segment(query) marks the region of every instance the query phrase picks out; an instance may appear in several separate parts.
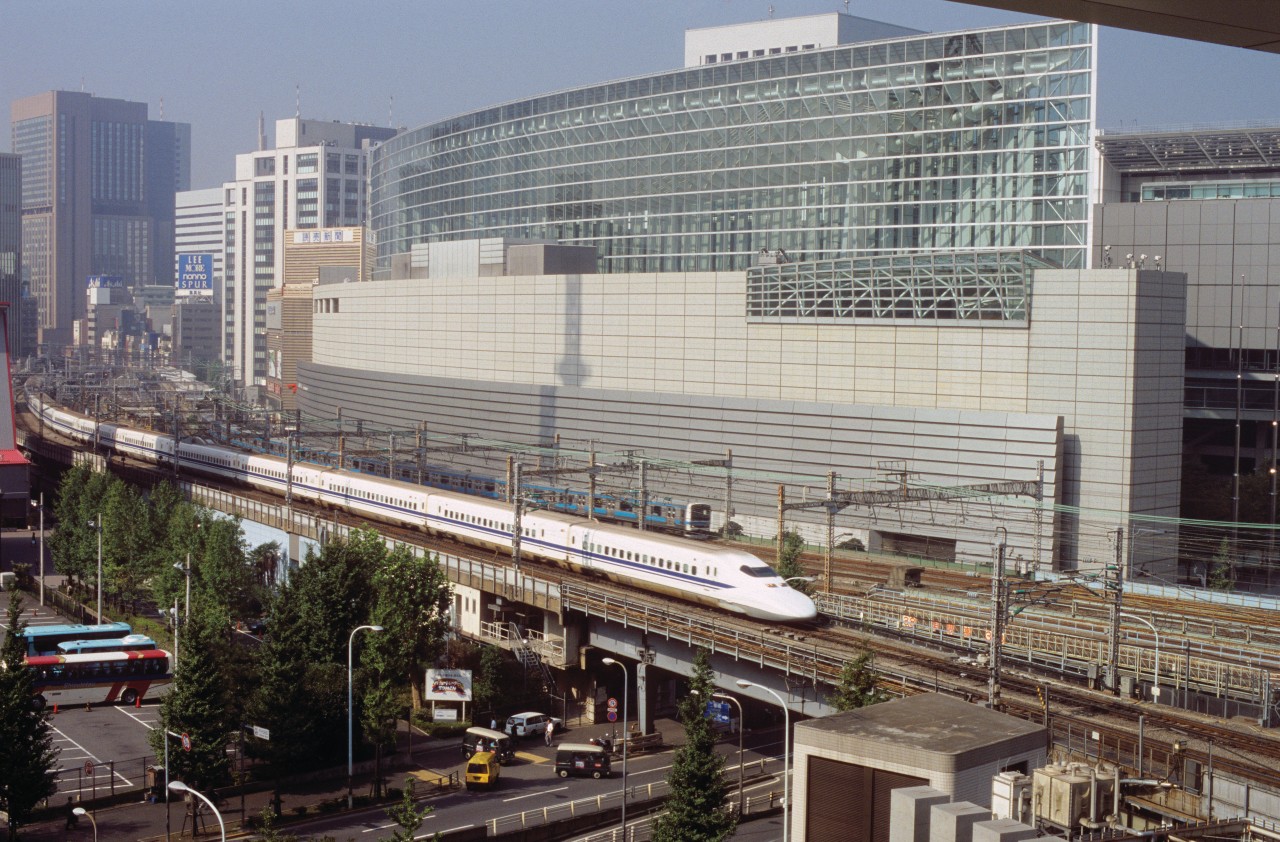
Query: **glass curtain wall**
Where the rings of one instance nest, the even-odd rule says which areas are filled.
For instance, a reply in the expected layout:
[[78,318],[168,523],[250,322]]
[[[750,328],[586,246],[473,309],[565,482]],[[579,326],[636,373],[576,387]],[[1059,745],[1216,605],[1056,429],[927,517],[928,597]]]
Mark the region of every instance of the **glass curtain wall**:
[[1088,215],[1088,157],[1093,121],[1094,47],[1090,25],[1067,22],[1049,23],[897,39],[711,65],[576,89],[494,107],[403,133],[375,149],[371,164],[371,224],[378,246],[377,276],[389,277],[391,258],[417,243],[486,237],[541,238],[596,246],[604,273],[747,269],[760,249],[783,250],[791,260],[817,260],[921,250],[1026,249],[1055,265],[1084,266]]

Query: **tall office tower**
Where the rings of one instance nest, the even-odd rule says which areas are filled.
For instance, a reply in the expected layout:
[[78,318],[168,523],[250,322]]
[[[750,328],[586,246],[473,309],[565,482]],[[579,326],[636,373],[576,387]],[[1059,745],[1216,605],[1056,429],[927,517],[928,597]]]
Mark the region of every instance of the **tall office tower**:
[[366,150],[396,134],[393,128],[289,118],[276,121],[276,149],[263,149],[236,157],[236,181],[225,183],[225,286],[229,297],[223,302],[233,326],[232,362],[237,380],[254,395],[265,384],[267,372],[266,293],[282,283],[285,230],[325,229],[363,225],[366,215]]
[[[177,293],[173,323],[174,359],[184,364],[198,365],[211,371],[231,359],[233,324],[226,302],[234,299],[225,288],[224,263],[226,220],[223,204],[223,188],[216,187],[177,193],[175,204],[175,258],[173,282]],[[191,257],[207,262],[208,289],[199,288],[183,276],[182,266]]]
[[8,335],[8,346],[10,355],[15,357],[25,353],[21,339],[21,287],[21,157],[15,154],[0,153],[0,301],[9,302]]
[[22,156],[22,238],[29,285],[40,309],[40,343],[47,345],[71,344],[75,322],[87,316],[86,280],[91,275],[119,276],[126,286],[145,286],[167,277],[172,245],[174,194],[189,187],[190,126],[148,120],[146,104],[98,97],[82,92],[52,91],[15,101],[11,107],[14,152]]

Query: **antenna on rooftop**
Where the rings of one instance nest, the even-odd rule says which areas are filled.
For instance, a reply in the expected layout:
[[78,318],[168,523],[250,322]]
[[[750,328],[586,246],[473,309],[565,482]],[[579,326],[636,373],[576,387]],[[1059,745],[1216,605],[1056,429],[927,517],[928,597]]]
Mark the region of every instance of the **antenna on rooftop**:
[[164,121],[164,99],[162,96],[159,101],[159,120]]
[[295,117],[300,117],[300,84],[296,83],[295,86]]
[[774,7],[771,3],[768,7],[768,15],[769,19],[772,19],[774,15],[774,11],[775,11]]
[[845,12],[846,15],[849,14],[850,0],[844,0],[844,4]]
[[260,111],[258,126],[258,151],[265,151],[267,148],[267,142],[265,128],[265,121],[264,112]]
[[388,119],[388,127],[394,127],[393,112],[394,96],[389,94]]

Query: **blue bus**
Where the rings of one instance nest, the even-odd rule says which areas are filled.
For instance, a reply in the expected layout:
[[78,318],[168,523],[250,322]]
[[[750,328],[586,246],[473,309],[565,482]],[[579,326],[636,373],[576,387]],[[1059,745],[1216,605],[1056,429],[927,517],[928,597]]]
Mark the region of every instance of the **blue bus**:
[[131,634],[132,630],[130,624],[117,622],[92,625],[81,624],[30,626],[22,634],[26,641],[27,657],[42,655],[58,655],[58,644],[66,642],[112,639],[121,639]]
[[96,640],[78,640],[61,642],[56,646],[57,654],[77,654],[101,652],[120,652],[153,650],[158,648],[154,640],[144,635],[138,634],[131,634],[121,638],[112,638]]

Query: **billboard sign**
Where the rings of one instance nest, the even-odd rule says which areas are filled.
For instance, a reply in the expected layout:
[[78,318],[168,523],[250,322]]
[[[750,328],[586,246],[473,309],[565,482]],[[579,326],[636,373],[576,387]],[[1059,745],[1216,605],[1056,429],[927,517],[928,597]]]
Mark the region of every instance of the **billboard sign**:
[[293,241],[295,245],[302,244],[355,243],[358,229],[354,228],[326,228],[322,229],[293,230]]
[[100,289],[125,289],[124,280],[122,276],[101,275],[92,275],[87,277],[87,289],[93,290]]
[[212,297],[214,293],[213,286],[213,254],[178,254],[178,267],[175,285],[175,297]]
[[425,690],[425,699],[431,701],[472,701],[472,671],[456,669],[430,669],[426,671]]

